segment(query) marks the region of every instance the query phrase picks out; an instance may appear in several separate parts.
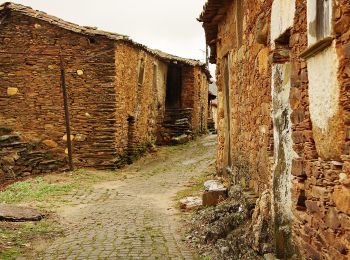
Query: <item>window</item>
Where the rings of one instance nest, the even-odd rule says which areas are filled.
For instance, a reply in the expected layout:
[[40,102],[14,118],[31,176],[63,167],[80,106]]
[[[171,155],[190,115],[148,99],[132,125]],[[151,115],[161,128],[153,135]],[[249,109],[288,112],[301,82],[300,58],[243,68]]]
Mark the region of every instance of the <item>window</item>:
[[153,88],[156,93],[157,91],[157,87],[158,83],[157,85],[158,78],[157,75],[158,77],[158,68],[157,64],[154,64],[153,67]]
[[138,86],[143,85],[144,79],[145,65],[143,57],[140,61],[139,68],[138,81],[138,85],[140,85]]
[[316,36],[317,40],[321,40],[328,36],[330,36],[331,33],[330,28],[330,1],[332,0],[317,0],[316,7]]
[[332,28],[332,0],[307,0],[307,13],[308,35],[308,48],[304,52],[300,54],[300,58],[307,59],[316,55],[321,52],[327,48],[333,43]]

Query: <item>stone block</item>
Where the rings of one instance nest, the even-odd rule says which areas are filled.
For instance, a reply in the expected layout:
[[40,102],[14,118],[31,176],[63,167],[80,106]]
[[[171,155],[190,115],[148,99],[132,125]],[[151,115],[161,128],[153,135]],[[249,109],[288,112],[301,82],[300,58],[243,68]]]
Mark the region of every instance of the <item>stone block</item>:
[[337,208],[344,213],[350,215],[350,189],[344,186],[339,186],[335,188],[333,193],[332,198]]
[[46,145],[47,147],[52,148],[57,148],[58,146],[58,145],[55,141],[47,139],[47,140],[42,141],[42,143]]
[[18,88],[13,87],[9,87],[8,89],[7,87],[7,95],[9,96],[13,96],[17,94],[18,92]]
[[198,197],[186,197],[188,198],[181,199],[180,202],[180,207],[182,210],[189,211],[199,208],[203,203],[202,199]]
[[304,162],[300,159],[293,159],[292,164],[292,175],[299,177],[307,176],[306,175],[304,169]]
[[227,189],[223,189],[225,190],[220,190],[204,191],[202,198],[204,207],[205,206],[215,206],[219,204],[221,202],[227,199],[228,195],[228,193]]
[[0,204],[0,221],[11,221],[15,222],[26,221],[36,221],[41,220],[44,216],[42,213],[34,209],[26,207],[20,207],[12,205],[4,204]]
[[328,227],[332,229],[336,229],[340,227],[341,225],[341,223],[338,217],[338,213],[335,208],[331,207],[328,211],[326,215],[325,222]]
[[310,213],[318,213],[320,212],[320,208],[317,202],[315,201],[307,200],[306,199],[305,204],[307,208]]

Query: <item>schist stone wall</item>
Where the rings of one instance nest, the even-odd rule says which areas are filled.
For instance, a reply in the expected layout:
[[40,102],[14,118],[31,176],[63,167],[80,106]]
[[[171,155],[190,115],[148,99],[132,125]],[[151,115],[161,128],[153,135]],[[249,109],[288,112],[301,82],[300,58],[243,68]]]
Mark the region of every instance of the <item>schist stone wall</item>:
[[350,51],[350,3],[346,1],[330,1],[330,22],[331,34],[334,38],[329,47],[317,53],[313,56],[300,59],[300,55],[315,42],[314,35],[310,27],[313,19],[312,10],[312,1],[298,1],[296,3],[295,17],[290,39],[292,68],[290,104],[293,110],[291,118],[293,125],[293,149],[299,157],[294,159],[292,165],[293,183],[292,187],[293,215],[293,237],[302,255],[315,259],[329,258],[338,259],[348,259],[350,254],[350,168],[348,123],[349,97],[348,88],[350,80],[349,65]]
[[[0,178],[9,178],[52,170],[66,169],[68,155],[67,142],[68,138],[73,142],[73,163],[75,167],[115,168],[131,162],[155,142],[162,131],[165,114],[165,106],[168,69],[171,63],[183,68],[183,92],[185,109],[192,110],[193,132],[198,133],[206,129],[206,116],[209,78],[205,66],[197,61],[184,59],[150,49],[121,35],[100,31],[95,28],[78,26],[24,6],[8,3],[0,5],[0,163]],[[61,85],[61,65],[63,65],[67,91],[71,136],[67,138],[63,96]]]
[[182,80],[183,84],[182,87],[181,100],[182,100],[181,104],[182,108],[192,108],[191,122],[192,130],[195,134],[206,133],[207,129],[208,107],[208,98],[209,84],[209,80],[206,75],[200,67],[184,66],[182,70]]
[[[274,252],[279,259],[286,259],[294,256],[301,259],[350,259],[350,120],[350,99],[349,95],[350,77],[350,2],[345,0],[335,1],[291,0],[257,1],[231,1],[219,9],[213,0],[201,16],[212,51],[212,61],[216,60],[217,65],[218,99],[218,125],[219,135],[218,158],[218,174],[231,174],[234,183],[250,188],[260,195],[257,208],[261,207],[259,203],[269,197],[271,208],[264,212],[270,215],[257,218],[271,224],[269,237],[273,238]],[[261,253],[266,253],[266,239],[259,240],[259,235],[254,233],[255,243],[252,247]],[[253,221],[253,230],[261,230],[261,226]],[[213,19],[218,25],[217,32],[212,26]]]
[[117,122],[116,141],[116,147],[118,151],[122,153],[126,151],[136,156],[146,149],[147,145],[155,143],[157,136],[157,132],[161,126],[165,108],[165,100],[167,65],[148,53],[125,43],[118,43],[116,50],[116,88],[117,96],[116,100],[117,108],[116,118]]
[[[244,4],[233,0],[227,10],[227,14],[219,25],[218,31],[217,56],[218,107],[218,125],[221,130],[218,134],[218,169],[220,173],[234,172],[236,182],[261,192],[269,187],[271,167],[270,159],[273,155],[272,144],[271,95],[271,68],[268,63],[269,59],[268,28],[270,20],[270,9],[271,1],[257,2],[252,2],[250,7],[248,2]],[[243,10],[250,10],[244,14]]]
[[36,140],[44,145],[45,149],[54,152],[57,157],[64,159],[67,153],[65,124],[62,92],[60,84],[60,58],[58,54],[62,54],[62,58],[65,69],[66,82],[68,90],[74,160],[75,165],[112,165],[115,157],[114,143],[115,121],[114,115],[116,110],[114,41],[97,37],[93,39],[65,30],[51,24],[34,19],[12,11],[7,18],[0,24],[0,95],[1,125],[21,134],[23,140]]

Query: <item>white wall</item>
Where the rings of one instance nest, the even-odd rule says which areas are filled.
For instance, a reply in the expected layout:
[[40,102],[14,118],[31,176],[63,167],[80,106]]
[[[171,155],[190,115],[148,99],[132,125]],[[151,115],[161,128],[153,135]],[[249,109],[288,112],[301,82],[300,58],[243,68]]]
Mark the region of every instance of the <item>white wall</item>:
[[[316,43],[317,42],[316,33],[316,12],[317,8],[316,3],[318,1],[314,0],[308,0],[307,3],[307,14],[308,34],[308,46],[310,46]],[[330,1],[330,7],[329,5],[330,10],[329,15],[329,28],[332,28],[332,0],[327,0]]]
[[284,32],[293,26],[295,13],[295,0],[274,0],[273,3],[272,7],[271,22],[271,38],[272,46],[274,49],[274,41],[280,37]]

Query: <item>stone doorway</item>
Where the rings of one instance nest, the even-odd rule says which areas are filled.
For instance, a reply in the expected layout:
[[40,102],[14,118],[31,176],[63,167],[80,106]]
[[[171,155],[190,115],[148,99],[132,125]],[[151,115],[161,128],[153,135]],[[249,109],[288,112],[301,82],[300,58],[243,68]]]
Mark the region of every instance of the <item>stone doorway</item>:
[[182,68],[179,66],[173,65],[169,65],[167,77],[166,94],[166,108],[181,108],[182,102],[181,103],[182,85]]
[[223,94],[224,98],[223,102],[224,112],[224,125],[225,123],[224,132],[225,139],[224,146],[223,165],[222,171],[223,175],[228,175],[231,171],[232,164],[231,141],[231,123],[230,94],[230,74],[229,70],[230,66],[230,60],[228,55],[224,57],[224,75],[223,73],[224,79],[224,83]]

